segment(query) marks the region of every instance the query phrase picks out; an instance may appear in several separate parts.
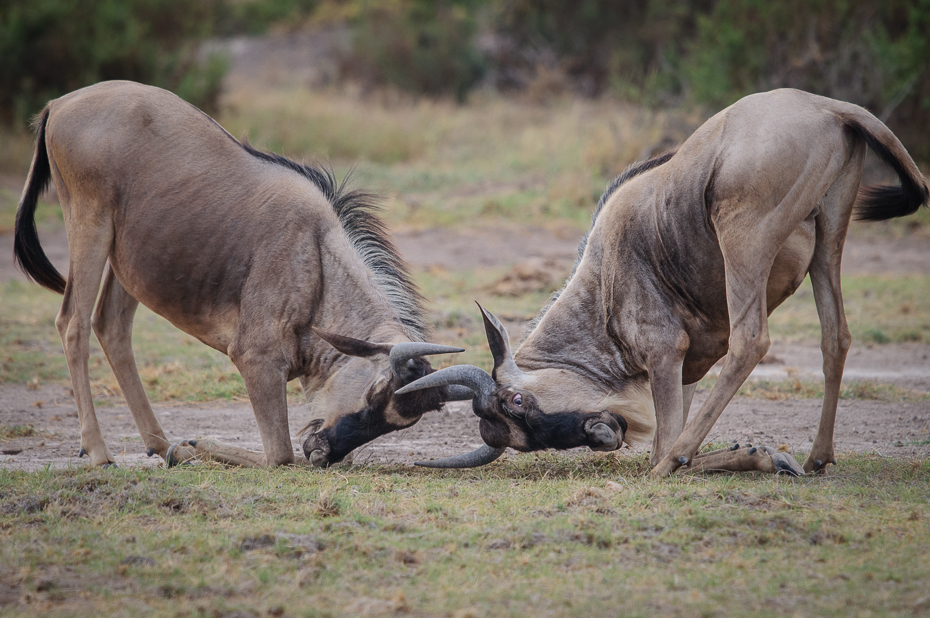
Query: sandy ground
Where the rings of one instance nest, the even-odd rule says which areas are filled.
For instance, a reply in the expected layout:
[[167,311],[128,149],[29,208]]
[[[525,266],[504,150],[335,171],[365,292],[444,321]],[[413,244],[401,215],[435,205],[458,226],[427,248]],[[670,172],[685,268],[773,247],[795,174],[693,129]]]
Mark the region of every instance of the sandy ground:
[[[579,234],[531,227],[506,227],[481,229],[434,229],[401,232],[396,238],[403,253],[415,267],[464,268],[513,265],[530,258],[544,258],[571,265]],[[87,464],[77,458],[80,442],[76,408],[68,387],[45,386],[36,391],[20,385],[0,385],[0,425],[31,424],[37,431],[35,436],[8,441],[0,445],[0,467],[33,469],[49,465],[56,467]],[[930,402],[894,403],[852,400],[840,402],[836,433],[837,452],[875,452],[895,458],[930,457]],[[820,411],[819,400],[766,401],[737,397],[730,405],[707,438],[717,441],[764,442],[806,451],[815,435]],[[450,404],[444,411],[429,415],[409,429],[382,437],[355,452],[356,463],[411,463],[416,460],[458,453],[480,445],[476,419],[467,404]],[[257,450],[261,447],[254,418],[249,404],[220,402],[207,404],[157,404],[155,410],[170,439],[207,437]],[[930,346],[919,343],[852,348],[847,362],[846,379],[869,379],[930,392]],[[930,260],[930,242],[918,240],[852,239],[848,243],[844,260],[845,273],[925,272]],[[110,448],[122,466],[160,465],[160,460],[145,458],[143,445],[127,408],[120,402],[98,408],[97,415]],[[777,379],[793,375],[820,378],[821,355],[818,346],[773,345],[768,362],[755,370],[755,378]],[[43,244],[52,261],[66,273],[68,250],[64,232],[43,233]],[[12,235],[0,233],[0,280],[23,277],[12,264]],[[290,410],[292,432],[305,423],[305,411],[301,405]],[[693,410],[697,409],[707,393],[698,393]],[[294,434],[294,444],[299,454],[300,439]]]
[[[15,455],[0,454],[0,467],[15,469],[36,469],[48,465],[59,467],[86,465],[87,460],[77,459],[80,439],[76,409],[68,388],[50,385],[34,391],[18,385],[0,388],[0,424],[31,424],[38,430],[35,436],[2,443],[0,452],[23,449]],[[837,453],[854,452],[872,452],[895,458],[930,458],[930,406],[926,402],[896,403],[856,400],[840,402],[835,437]],[[786,444],[791,450],[806,452],[815,436],[820,413],[819,400],[768,401],[738,398],[731,403],[709,435],[708,440],[775,445]],[[411,464],[415,461],[460,453],[481,445],[476,419],[468,404],[456,403],[425,417],[415,426],[377,439],[354,452],[354,463],[392,463]],[[205,437],[256,450],[262,449],[254,417],[248,403],[221,403],[203,404],[155,404],[154,410],[170,439]],[[99,407],[96,413],[109,447],[121,466],[163,465],[158,458],[148,458],[126,405]],[[289,415],[296,452],[304,462],[295,430],[305,421],[303,406],[294,406]],[[707,393],[695,397],[695,410]],[[645,446],[635,446],[630,452],[644,451]],[[569,453],[590,452],[583,448]]]

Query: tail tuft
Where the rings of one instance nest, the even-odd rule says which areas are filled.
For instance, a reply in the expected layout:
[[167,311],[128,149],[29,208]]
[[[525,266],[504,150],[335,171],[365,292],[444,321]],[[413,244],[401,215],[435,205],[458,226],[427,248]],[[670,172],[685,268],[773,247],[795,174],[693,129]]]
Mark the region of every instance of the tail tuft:
[[880,140],[861,123],[855,119],[846,117],[845,122],[847,127],[865,141],[867,145],[881,160],[892,168],[900,180],[900,186],[872,186],[862,187],[859,192],[855,209],[855,219],[862,221],[878,221],[905,216],[915,213],[921,205],[926,204],[930,198],[930,192],[925,181],[919,177],[919,172],[913,172],[918,175],[917,179],[909,172],[903,161],[896,156],[886,144]]
[[901,186],[870,186],[862,187],[859,192],[855,209],[855,219],[861,221],[880,221],[910,215],[916,212],[920,206],[928,201],[928,194],[926,185],[924,185],[921,192]]
[[41,246],[35,221],[35,213],[39,197],[47,188],[51,179],[51,171],[45,141],[45,130],[49,112],[47,107],[34,123],[37,135],[35,152],[25,189],[17,210],[14,228],[14,249],[15,261],[28,278],[48,289],[60,294],[64,293],[66,281],[49,260]]

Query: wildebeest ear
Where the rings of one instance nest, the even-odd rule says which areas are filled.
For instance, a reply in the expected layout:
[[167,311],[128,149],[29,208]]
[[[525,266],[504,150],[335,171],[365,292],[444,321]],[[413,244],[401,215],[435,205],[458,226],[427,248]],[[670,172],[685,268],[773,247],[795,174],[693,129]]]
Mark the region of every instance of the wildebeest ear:
[[496,382],[514,383],[522,373],[513,360],[508,333],[499,319],[476,302],[482,313],[485,328],[489,346],[494,359],[494,368],[492,375]]
[[379,354],[389,354],[394,344],[386,343],[375,343],[323,331],[313,326],[313,331],[321,338],[327,342],[340,352],[349,356],[362,357],[370,357]]
[[510,354],[509,336],[505,328],[495,315],[489,312],[476,302],[482,314],[488,343],[495,362],[496,369]]

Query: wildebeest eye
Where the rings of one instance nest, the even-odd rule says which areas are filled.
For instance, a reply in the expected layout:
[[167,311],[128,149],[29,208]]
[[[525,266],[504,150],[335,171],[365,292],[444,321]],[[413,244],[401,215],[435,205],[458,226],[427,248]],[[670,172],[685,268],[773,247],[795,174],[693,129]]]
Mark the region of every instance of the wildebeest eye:
[[522,396],[519,392],[512,397],[512,403],[517,406],[522,406]]

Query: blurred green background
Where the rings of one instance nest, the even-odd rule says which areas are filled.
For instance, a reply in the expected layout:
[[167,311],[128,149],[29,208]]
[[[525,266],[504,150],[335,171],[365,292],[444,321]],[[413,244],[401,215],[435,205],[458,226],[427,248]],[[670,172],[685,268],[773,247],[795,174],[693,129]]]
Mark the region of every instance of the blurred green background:
[[206,53],[201,43],[210,38],[263,33],[271,29],[347,27],[351,42],[340,58],[338,79],[364,83],[368,88],[388,86],[417,96],[451,97],[462,103],[476,90],[525,93],[533,97],[565,92],[587,97],[611,97],[650,107],[710,106],[718,109],[751,92],[789,86],[864,105],[886,121],[918,160],[930,161],[930,64],[930,0],[593,0],[385,0],[199,0],[7,0],[0,5],[0,122],[21,126],[49,99],[103,79],[132,79],[168,88],[211,113],[218,111],[221,82],[228,63],[221,53]]

